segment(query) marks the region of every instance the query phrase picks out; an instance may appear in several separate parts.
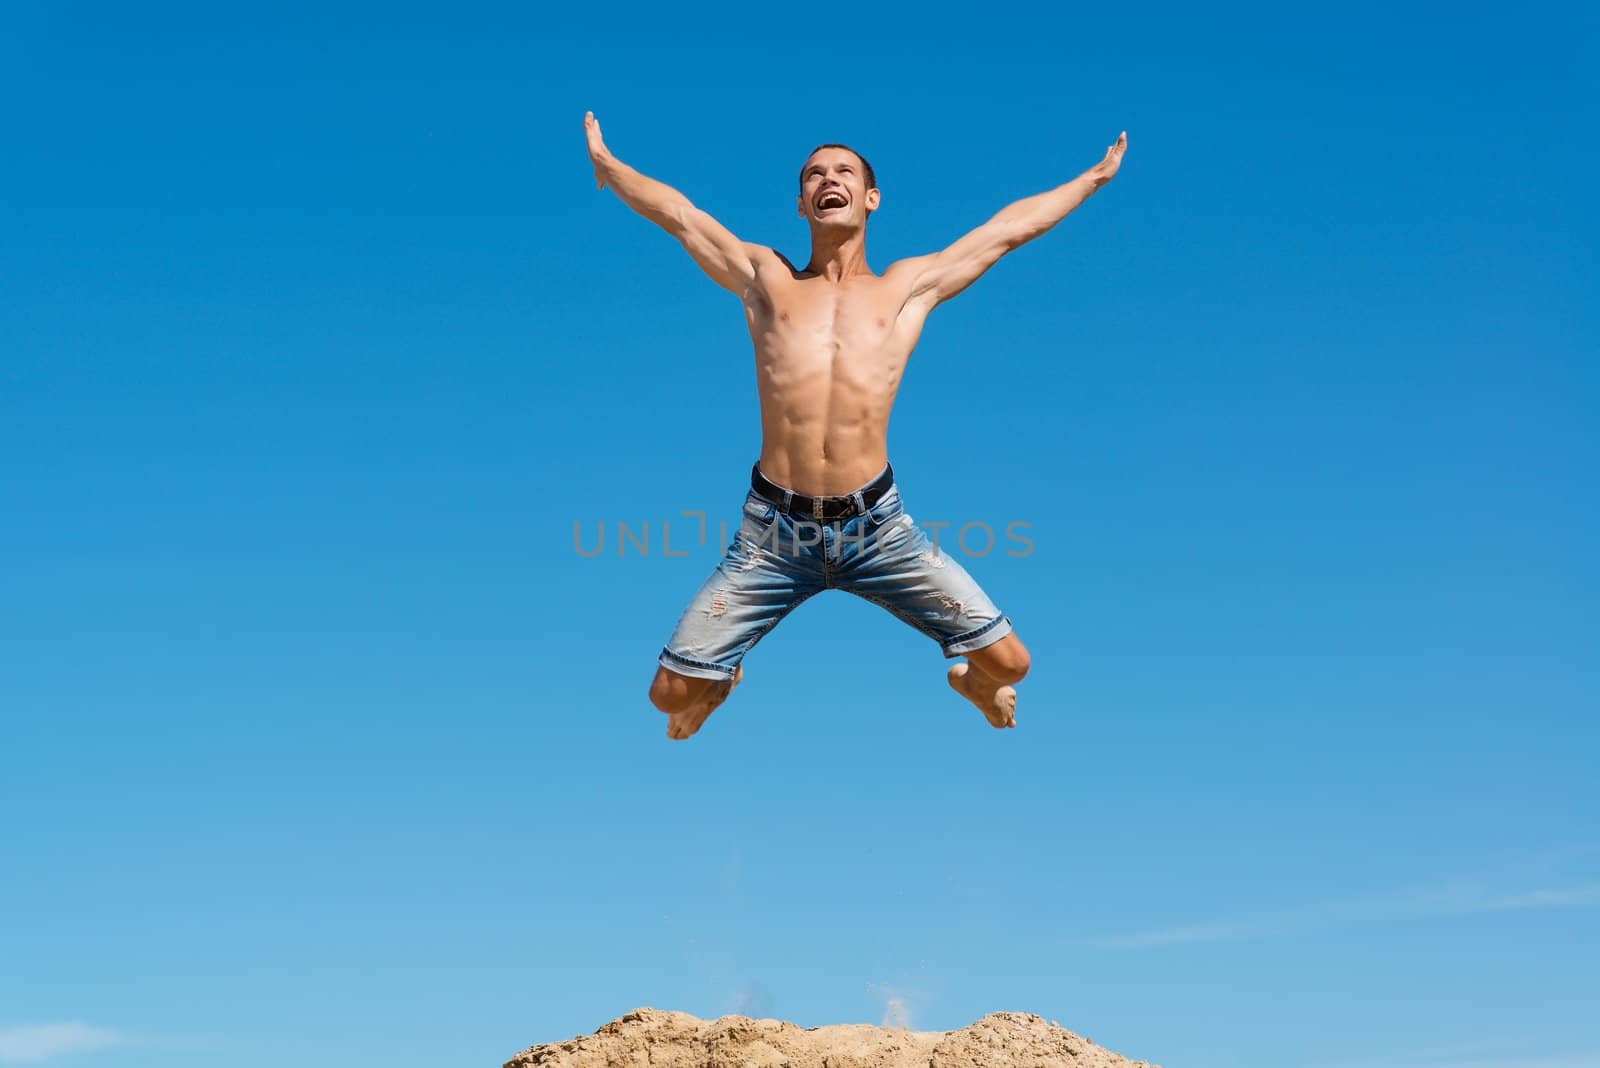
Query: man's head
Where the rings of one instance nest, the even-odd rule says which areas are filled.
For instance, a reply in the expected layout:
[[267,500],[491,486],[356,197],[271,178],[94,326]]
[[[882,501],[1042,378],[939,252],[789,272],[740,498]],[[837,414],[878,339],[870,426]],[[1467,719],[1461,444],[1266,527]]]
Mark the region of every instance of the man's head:
[[824,144],[812,151],[801,170],[798,213],[814,226],[863,228],[870,213],[878,207],[881,197],[872,168],[862,155],[845,145]]

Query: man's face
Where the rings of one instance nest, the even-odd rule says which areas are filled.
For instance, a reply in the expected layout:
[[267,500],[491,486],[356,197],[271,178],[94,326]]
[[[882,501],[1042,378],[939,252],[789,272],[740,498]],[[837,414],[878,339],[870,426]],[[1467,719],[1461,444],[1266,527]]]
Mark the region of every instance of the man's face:
[[851,151],[835,148],[825,148],[815,153],[807,161],[803,169],[798,213],[816,225],[864,228],[868,212],[877,208],[881,194],[876,188],[868,189],[860,159]]

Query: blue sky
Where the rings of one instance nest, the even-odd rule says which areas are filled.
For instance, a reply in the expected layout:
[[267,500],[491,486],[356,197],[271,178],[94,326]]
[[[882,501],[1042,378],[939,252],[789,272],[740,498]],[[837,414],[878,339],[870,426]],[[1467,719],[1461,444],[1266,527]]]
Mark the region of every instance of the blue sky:
[[[636,1006],[774,1015],[809,1025],[902,1017],[943,1030],[996,1010],[1030,1011],[1168,1068],[1600,1066],[1600,841],[1596,402],[1593,17],[1574,6],[1020,10],[700,8],[635,17],[618,10],[38,6],[12,12],[0,44],[6,223],[0,287],[0,1062],[111,1067],[496,1064],[523,1046],[588,1031]],[[743,236],[804,256],[793,177],[812,144],[845,140],[869,154],[885,194],[867,246],[873,267],[939,248],[1007,203],[1074,177],[1124,128],[1131,148],[1116,183],[933,316],[907,373],[889,444],[910,511],[922,522],[1028,523],[1033,553],[965,560],[1034,651],[1015,732],[993,732],[945,689],[938,650],[873,606],[838,595],[809,602],[752,652],[740,691],[690,744],[671,745],[644,694],[659,646],[716,555],[681,511],[735,521],[759,426],[740,309],[667,238],[592,185],[580,123],[593,108],[618,156],[681,189]],[[652,553],[578,557],[572,531],[651,522]],[[662,522],[686,557],[661,555]]]

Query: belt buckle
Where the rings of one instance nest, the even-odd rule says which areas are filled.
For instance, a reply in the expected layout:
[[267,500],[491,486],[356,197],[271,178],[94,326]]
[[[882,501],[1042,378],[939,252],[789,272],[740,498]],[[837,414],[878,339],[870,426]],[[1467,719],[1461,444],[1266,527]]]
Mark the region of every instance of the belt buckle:
[[819,496],[812,497],[812,518],[820,522],[824,517],[824,511],[823,498]]

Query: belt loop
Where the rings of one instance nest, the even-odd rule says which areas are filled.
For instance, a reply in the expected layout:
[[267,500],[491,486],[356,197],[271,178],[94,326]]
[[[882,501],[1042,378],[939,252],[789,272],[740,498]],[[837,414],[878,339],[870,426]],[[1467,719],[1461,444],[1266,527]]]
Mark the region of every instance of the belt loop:
[[864,494],[862,490],[857,490],[851,495],[857,509],[859,515],[865,515],[868,511],[864,498]]
[[792,510],[792,503],[794,495],[793,491],[786,488],[783,495],[784,496],[783,507],[785,512],[788,513]]

